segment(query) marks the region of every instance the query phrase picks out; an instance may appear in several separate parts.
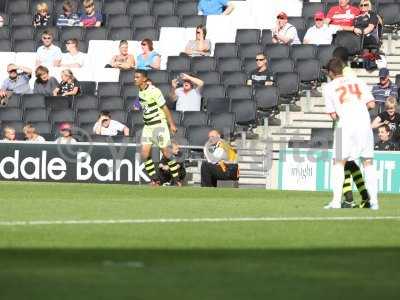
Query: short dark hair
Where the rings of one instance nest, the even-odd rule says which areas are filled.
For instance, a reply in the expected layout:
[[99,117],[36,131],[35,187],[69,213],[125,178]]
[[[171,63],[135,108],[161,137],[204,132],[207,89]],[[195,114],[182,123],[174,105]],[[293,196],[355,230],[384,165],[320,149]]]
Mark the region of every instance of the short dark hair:
[[151,39],[147,38],[143,39],[141,43],[146,43],[148,46],[150,51],[153,51],[154,49],[153,45],[153,41]]
[[146,78],[148,78],[148,72],[145,70],[141,69],[137,69],[136,71],[135,69],[135,73],[136,73],[140,74]]
[[54,37],[54,35],[52,31],[49,30],[45,30],[43,31],[41,36],[43,37],[44,35],[48,35],[52,37],[53,39]]
[[73,43],[76,47],[77,49],[79,47],[79,43],[78,39],[74,38],[70,39],[68,39],[67,42],[69,42]]
[[347,65],[349,57],[349,53],[347,49],[344,47],[338,47],[333,51],[332,56],[333,58],[337,58],[341,60],[343,64],[345,64]]
[[207,30],[205,26],[203,25],[199,25],[196,27],[196,31],[197,29],[201,29],[203,32],[204,37],[206,37],[207,33]]
[[343,73],[344,64],[343,63],[339,58],[332,58],[328,63],[327,67],[328,71],[333,73],[335,75],[342,75]]
[[100,116],[106,116],[111,118],[111,114],[110,111],[104,110],[100,112]]

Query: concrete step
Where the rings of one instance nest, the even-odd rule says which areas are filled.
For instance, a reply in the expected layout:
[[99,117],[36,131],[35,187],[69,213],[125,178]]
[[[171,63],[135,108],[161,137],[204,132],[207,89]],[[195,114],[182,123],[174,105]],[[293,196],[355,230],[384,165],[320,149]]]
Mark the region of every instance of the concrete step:
[[292,124],[293,126],[297,126],[313,128],[332,128],[332,122],[330,121],[322,121],[304,120],[293,120]]

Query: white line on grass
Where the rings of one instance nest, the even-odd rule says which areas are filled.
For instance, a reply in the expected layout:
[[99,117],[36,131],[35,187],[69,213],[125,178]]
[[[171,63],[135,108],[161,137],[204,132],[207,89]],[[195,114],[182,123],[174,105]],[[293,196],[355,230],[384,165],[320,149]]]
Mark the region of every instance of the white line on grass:
[[215,218],[170,218],[148,219],[136,219],[104,220],[56,220],[18,221],[0,221],[0,226],[24,226],[47,225],[83,225],[106,224],[151,224],[174,223],[217,223],[240,222],[280,222],[293,221],[297,222],[320,221],[369,221],[392,220],[400,220],[400,216],[369,216],[351,217],[339,216],[337,217],[237,217]]

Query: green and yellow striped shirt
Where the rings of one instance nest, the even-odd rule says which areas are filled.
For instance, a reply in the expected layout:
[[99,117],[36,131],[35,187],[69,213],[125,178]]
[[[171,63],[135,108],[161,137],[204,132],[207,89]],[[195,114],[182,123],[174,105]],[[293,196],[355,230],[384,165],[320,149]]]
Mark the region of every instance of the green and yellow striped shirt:
[[163,106],[167,104],[162,93],[158,88],[150,84],[145,90],[139,91],[139,99],[143,110],[143,114],[144,124],[148,126],[152,126],[160,124],[167,121],[163,110],[162,109]]

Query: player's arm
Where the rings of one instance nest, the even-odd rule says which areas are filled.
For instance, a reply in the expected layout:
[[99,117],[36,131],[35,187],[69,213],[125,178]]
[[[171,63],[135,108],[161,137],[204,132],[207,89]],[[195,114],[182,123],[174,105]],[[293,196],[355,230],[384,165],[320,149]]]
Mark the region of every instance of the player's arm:
[[161,108],[163,111],[165,115],[171,131],[173,133],[175,133],[177,130],[174,120],[172,117],[171,113],[169,109],[166,105],[163,105]]
[[328,113],[331,118],[333,121],[337,121],[338,120],[338,116],[337,116],[336,112],[331,112],[329,113]]

